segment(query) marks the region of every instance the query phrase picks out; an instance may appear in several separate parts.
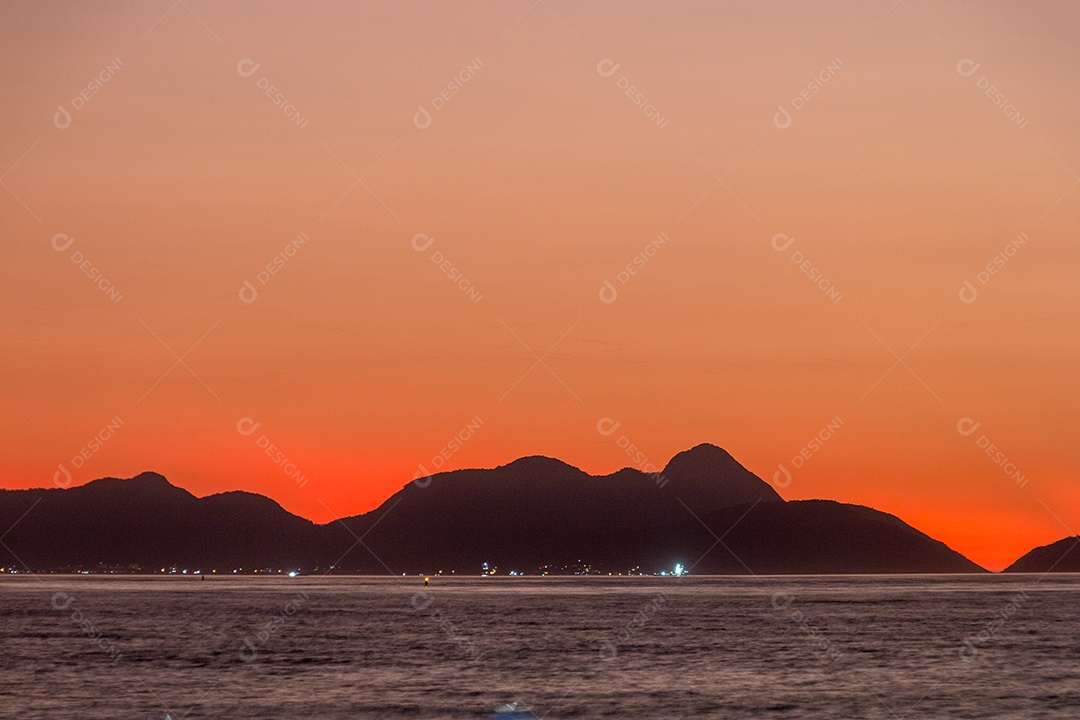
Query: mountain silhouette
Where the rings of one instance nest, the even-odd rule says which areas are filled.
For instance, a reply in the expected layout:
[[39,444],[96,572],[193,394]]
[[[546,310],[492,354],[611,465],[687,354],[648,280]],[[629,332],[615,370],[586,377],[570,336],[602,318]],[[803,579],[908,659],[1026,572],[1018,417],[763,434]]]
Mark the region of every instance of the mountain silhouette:
[[788,501],[780,505],[759,504],[749,508],[728,508],[706,517],[705,522],[724,542],[701,560],[695,571],[710,574],[865,574],[906,573],[959,573],[986,572],[983,568],[892,515],[868,507],[827,500]]
[[703,445],[679,455],[656,476],[627,468],[607,476],[592,476],[561,461],[544,457],[527,457],[491,470],[461,470],[439,474],[405,487],[373,512],[343,520],[341,524],[359,537],[371,531],[365,542],[385,564],[413,568],[411,560],[417,557],[434,564],[435,568],[479,568],[484,562],[508,570],[577,564],[578,560],[624,572],[645,561],[659,539],[657,534],[692,519],[685,506],[692,504],[702,514],[751,501],[784,502],[772,488],[715,447]]
[[0,490],[0,528],[10,528],[3,540],[13,558],[0,564],[38,571],[112,568],[121,571],[159,572],[163,568],[224,572],[255,570],[384,574],[451,572],[474,575],[483,567],[528,573],[671,571],[677,562],[696,573],[750,574],[980,572],[982,568],[893,516],[869,508],[822,500],[785,502],[773,488],[714,445],[702,444],[675,456],[662,471],[650,475],[628,467],[605,476],[593,476],[560,460],[539,456],[521,458],[498,468],[449,471],[411,482],[372,512],[321,525],[290,514],[269,498],[246,492],[229,492],[198,498],[151,472],[127,480],[104,478],[73,489]]
[[0,492],[0,526],[10,529],[4,541],[16,563],[0,562],[21,569],[78,569],[102,566],[157,572],[162,568],[274,568],[310,563],[318,559],[322,533],[317,525],[289,513],[268,497],[244,492],[228,492],[199,499],[155,473],[143,473],[131,479],[103,478],[72,489],[8,490]]
[[1071,573],[1080,572],[1080,542],[1080,536],[1064,538],[1051,544],[1035,548],[1024,555],[1003,571],[1007,573]]

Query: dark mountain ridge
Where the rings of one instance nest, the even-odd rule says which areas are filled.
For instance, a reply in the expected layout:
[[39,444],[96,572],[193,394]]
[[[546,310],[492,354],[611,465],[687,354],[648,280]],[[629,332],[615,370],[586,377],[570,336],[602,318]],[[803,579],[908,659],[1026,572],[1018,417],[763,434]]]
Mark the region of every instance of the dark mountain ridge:
[[1002,571],[1008,573],[1075,573],[1080,572],[1080,551],[1077,547],[1080,543],[1080,536],[1073,536],[1064,538],[1051,544],[1034,548]]
[[70,489],[0,490],[0,526],[10,529],[4,540],[14,568],[40,570],[93,568],[104,566],[156,572],[163,568],[252,568],[308,563],[317,557],[323,534],[315,524],[289,513],[269,498],[253,493],[234,491],[198,498],[155,473],[143,473],[131,479],[104,478]]
[[697,573],[767,574],[790,573],[981,572],[980,566],[892,516],[872,509],[828,501],[785,502],[771,486],[746,469],[720,448],[705,443],[675,456],[660,473],[648,474],[629,468],[598,477],[553,458],[529,456],[495,468],[452,471],[413,481],[372,512],[319,526],[289,513],[271,499],[253,493],[234,491],[198,498],[151,472],[127,480],[104,478],[76,488],[0,491],[0,528],[9,528],[0,551],[12,555],[0,565],[37,571],[107,568],[151,572],[169,568],[222,572],[264,570],[382,574],[452,572],[478,575],[484,563],[504,572],[597,572],[669,572],[677,562]]

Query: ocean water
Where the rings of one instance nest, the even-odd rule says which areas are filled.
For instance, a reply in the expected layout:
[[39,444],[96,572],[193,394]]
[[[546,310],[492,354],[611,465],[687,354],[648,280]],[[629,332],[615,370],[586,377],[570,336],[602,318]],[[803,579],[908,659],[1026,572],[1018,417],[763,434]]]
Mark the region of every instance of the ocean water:
[[1080,717],[1080,576],[923,576],[723,578],[434,578],[426,590],[420,578],[292,578],[21,576],[0,579],[0,718],[39,718],[174,718],[486,718],[500,705],[517,702],[518,717],[571,718],[1072,718]]

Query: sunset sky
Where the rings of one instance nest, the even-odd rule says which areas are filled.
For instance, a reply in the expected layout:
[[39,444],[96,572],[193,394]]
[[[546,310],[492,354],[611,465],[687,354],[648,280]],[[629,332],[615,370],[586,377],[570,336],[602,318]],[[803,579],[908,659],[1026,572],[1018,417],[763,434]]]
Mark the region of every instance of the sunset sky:
[[[718,444],[766,481],[783,465],[791,475],[778,490],[787,499],[830,498],[889,511],[987,567],[998,570],[1031,548],[1080,531],[1080,332],[1080,43],[1080,7],[1074,2],[687,2],[266,3],[150,2],[8,4],[0,28],[0,228],[1,486],[51,487],[62,465],[74,484],[154,469],[198,496],[237,488],[269,495],[290,511],[320,522],[373,509],[427,467],[472,423],[441,468],[492,467],[524,455],[553,455],[595,474],[655,463],[703,441]],[[814,451],[794,460],[830,422],[840,426]],[[263,436],[283,453],[276,462],[259,446]]]

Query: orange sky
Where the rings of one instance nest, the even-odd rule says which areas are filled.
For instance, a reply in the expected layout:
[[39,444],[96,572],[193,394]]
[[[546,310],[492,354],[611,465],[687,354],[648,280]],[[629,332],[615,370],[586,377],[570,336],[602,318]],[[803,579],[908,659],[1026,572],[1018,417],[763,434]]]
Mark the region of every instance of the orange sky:
[[[2,301],[0,477],[5,488],[48,486],[62,464],[75,482],[154,469],[199,495],[236,488],[268,494],[292,511],[318,521],[369,510],[404,485],[471,421],[480,426],[443,467],[495,466],[525,454],[554,455],[596,474],[636,463],[619,446],[623,436],[656,465],[700,441],[718,443],[767,481],[781,464],[792,470],[787,499],[826,497],[888,510],[992,569],[1080,527],[1077,396],[1080,118],[1080,12],[1074,3],[924,2],[567,3],[219,3],[27,3],[5,9],[0,50],[5,69],[0,106],[0,297]],[[264,434],[308,481],[301,487],[258,446]],[[795,470],[792,460],[831,419],[840,429]],[[71,461],[116,417],[120,428],[83,462]],[[303,233],[274,275],[258,274]],[[601,417],[622,423],[611,436],[596,431]],[[1004,252],[1004,263],[982,283],[978,274]],[[243,417],[261,423],[251,436],[236,431]],[[970,436],[956,430],[962,417],[981,424]],[[1021,486],[1000,466],[1004,459],[1028,480]],[[246,281],[258,292],[251,303],[240,297]],[[646,262],[619,276],[643,252]]]

